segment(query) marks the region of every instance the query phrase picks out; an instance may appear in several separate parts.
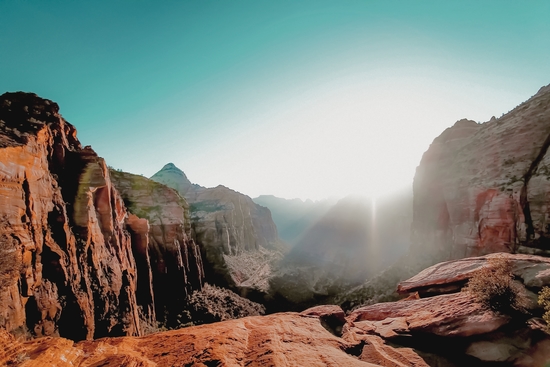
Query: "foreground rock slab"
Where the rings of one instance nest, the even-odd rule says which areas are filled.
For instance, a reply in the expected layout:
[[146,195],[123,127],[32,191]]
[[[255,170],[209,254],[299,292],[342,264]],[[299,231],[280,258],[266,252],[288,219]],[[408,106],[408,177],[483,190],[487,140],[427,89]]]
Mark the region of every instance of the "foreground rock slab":
[[505,259],[509,261],[513,264],[512,271],[528,287],[541,287],[546,284],[550,284],[550,258],[538,256],[517,254],[499,253],[477,257],[464,258],[462,259],[442,262],[425,269],[413,277],[404,281],[400,282],[397,289],[399,293],[417,292],[424,293],[444,293],[459,290],[475,272],[483,267],[489,266],[490,259]]
[[8,333],[0,334],[0,344],[6,346],[0,349],[0,365],[18,365],[24,367],[49,365],[54,366],[185,366],[357,366],[365,367],[374,366],[404,367],[409,366],[429,366],[409,348],[393,348],[386,345],[382,339],[372,335],[348,340],[334,336],[324,329],[317,317],[305,317],[295,313],[283,313],[262,317],[252,317],[154,334],[143,337],[131,337],[109,338],[76,343],[62,338],[44,338],[22,343],[15,341]]
[[412,332],[422,332],[442,336],[464,337],[492,332],[496,330],[510,321],[510,317],[492,312],[474,301],[469,293],[463,292],[459,293],[414,300],[382,303],[360,308],[351,313],[347,320],[355,327],[371,330],[382,336],[388,337],[393,336],[392,330],[395,334],[402,334]]

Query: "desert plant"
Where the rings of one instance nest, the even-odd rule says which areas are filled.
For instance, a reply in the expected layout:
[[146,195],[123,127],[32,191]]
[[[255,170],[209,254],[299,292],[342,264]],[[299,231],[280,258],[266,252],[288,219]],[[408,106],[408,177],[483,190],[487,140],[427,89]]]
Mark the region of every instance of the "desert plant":
[[529,304],[529,300],[523,286],[518,281],[514,280],[514,276],[512,272],[512,263],[508,260],[504,258],[493,258],[488,260],[488,266],[485,266],[475,272],[469,280],[467,285],[463,290],[471,293],[475,300],[491,310],[505,314],[509,314],[515,312],[521,312],[526,313]]
[[546,331],[550,333],[550,287],[545,286],[541,290],[538,295],[538,304],[543,307],[545,313],[543,314],[543,318],[547,325]]

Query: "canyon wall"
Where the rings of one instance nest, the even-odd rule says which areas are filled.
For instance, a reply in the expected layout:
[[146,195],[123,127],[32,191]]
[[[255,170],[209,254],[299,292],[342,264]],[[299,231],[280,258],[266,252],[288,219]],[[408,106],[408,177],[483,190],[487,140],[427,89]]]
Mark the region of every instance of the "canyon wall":
[[0,291],[0,326],[16,333],[29,332],[35,336],[60,335],[77,340],[113,335],[137,335],[141,334],[136,296],[137,275],[130,234],[125,229],[126,212],[122,199],[111,184],[106,163],[90,148],[81,146],[76,137],[76,129],[59,115],[57,104],[29,93],[5,93],[0,98],[0,248],[12,261],[0,271],[4,276],[3,287]]
[[[199,247],[192,238],[188,206],[187,202],[174,190],[166,186],[141,176],[119,171],[111,170],[111,178],[115,186],[120,193],[128,209],[131,213],[129,223],[130,233],[139,238],[143,234],[147,235],[145,247],[140,245],[135,257],[138,262],[138,302],[140,297],[145,297],[141,303],[146,304],[149,297],[148,288],[152,287],[154,291],[154,299],[150,300],[149,304],[154,305],[154,310],[147,310],[147,315],[153,315],[153,311],[156,313],[156,319],[166,325],[176,325],[178,313],[186,306],[188,297],[193,290],[201,289],[204,275],[202,260]],[[148,221],[148,226],[140,226],[138,217]],[[150,263],[151,269],[139,265],[140,260],[143,264]]]
[[424,155],[417,169],[414,181],[414,206],[411,252],[440,259],[450,259],[481,255],[494,252],[518,252],[550,255],[550,151],[550,85],[540,89],[537,94],[498,119],[494,118],[482,124],[469,120],[461,120],[437,137]]
[[191,183],[180,169],[171,163],[164,166],[161,170],[151,177],[152,180],[162,183],[178,191],[189,202],[190,208],[192,228],[196,241],[203,251],[206,271],[206,280],[215,284],[226,285],[238,291],[243,295],[249,291],[268,292],[269,288],[268,281],[272,275],[272,267],[282,256],[288,245],[279,239],[276,227],[268,209],[254,203],[250,197],[220,185],[214,188],[207,188]]

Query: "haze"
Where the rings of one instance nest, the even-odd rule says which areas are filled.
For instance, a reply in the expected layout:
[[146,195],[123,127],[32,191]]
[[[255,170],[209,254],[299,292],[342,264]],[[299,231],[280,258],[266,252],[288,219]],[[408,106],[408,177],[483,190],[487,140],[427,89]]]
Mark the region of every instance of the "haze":
[[205,186],[225,185],[253,197],[261,194],[316,199],[355,193],[375,197],[410,185],[423,152],[437,135],[463,117],[483,122],[500,115],[531,96],[550,76],[550,2],[467,1],[455,2],[429,1],[270,1],[119,1],[92,2],[60,1],[1,1],[0,6],[0,85],[4,91],[28,90],[59,103],[63,116],[77,127],[80,142],[90,145],[114,167],[149,177],[170,161],[185,171],[190,180]]

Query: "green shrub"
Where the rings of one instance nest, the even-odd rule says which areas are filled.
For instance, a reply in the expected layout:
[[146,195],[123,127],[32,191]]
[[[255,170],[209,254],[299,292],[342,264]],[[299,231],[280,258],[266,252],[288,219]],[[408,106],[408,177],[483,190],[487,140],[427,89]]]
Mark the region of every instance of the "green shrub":
[[514,276],[512,272],[512,264],[509,260],[502,258],[494,258],[488,260],[488,265],[476,271],[469,280],[467,285],[463,290],[470,293],[477,301],[493,311],[505,314],[509,314],[517,311],[526,313],[529,304],[529,300],[523,286],[518,282],[514,280]]
[[538,298],[538,304],[544,308],[545,313],[543,314],[543,318],[547,325],[547,332],[550,332],[550,287],[545,286],[542,289],[539,293]]

